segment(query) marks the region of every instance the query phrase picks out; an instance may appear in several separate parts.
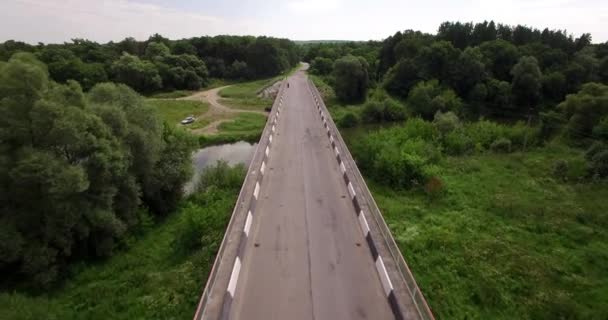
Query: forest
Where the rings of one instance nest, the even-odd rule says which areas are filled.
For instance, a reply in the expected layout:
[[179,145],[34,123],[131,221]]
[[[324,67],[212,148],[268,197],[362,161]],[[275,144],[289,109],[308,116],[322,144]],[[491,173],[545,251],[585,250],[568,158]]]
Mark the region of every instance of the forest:
[[198,90],[208,85],[211,79],[234,81],[273,77],[299,63],[299,48],[289,40],[264,37],[239,37],[233,36],[203,37],[173,41],[156,34],[145,41],[136,41],[132,37],[116,43],[99,44],[88,40],[76,39],[69,43],[32,45],[12,40],[0,44],[0,268],[3,276],[0,282],[2,288],[22,288],[32,292],[46,290],[58,284],[68,276],[73,266],[83,262],[101,261],[128,247],[137,232],[152,222],[161,222],[183,204],[183,186],[192,176],[191,154],[199,144],[198,139],[160,116],[154,103],[140,95],[178,90]]
[[299,48],[291,40],[265,37],[233,36],[200,37],[180,40],[170,40],[156,33],[145,41],[138,41],[132,38],[127,38],[119,42],[112,42],[101,44],[84,39],[73,39],[70,43],[32,45],[22,42],[10,40],[0,44],[0,61],[7,61],[15,52],[30,52],[47,65],[50,79],[58,83],[66,83],[69,79],[78,82],[86,92],[97,84],[110,81],[125,84],[140,93],[145,94],[162,91],[183,90],[197,90],[207,85],[212,78],[237,80],[266,78],[277,75],[299,63]]
[[319,88],[396,240],[437,319],[601,319],[606,317],[608,245],[607,231],[608,187],[608,43],[593,43],[590,33],[573,36],[565,31],[506,25],[487,21],[479,23],[444,22],[435,35],[409,30],[398,32],[382,41],[304,44],[304,60],[310,62],[313,81]]

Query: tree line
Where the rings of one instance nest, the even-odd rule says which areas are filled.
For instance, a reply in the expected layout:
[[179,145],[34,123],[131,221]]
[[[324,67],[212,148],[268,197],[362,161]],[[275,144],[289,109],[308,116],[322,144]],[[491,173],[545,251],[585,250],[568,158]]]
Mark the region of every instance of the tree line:
[[360,121],[370,123],[409,120],[397,128],[370,135],[354,146],[366,151],[359,164],[374,177],[394,187],[412,187],[418,183],[423,185],[432,180],[434,163],[442,153],[457,155],[480,151],[509,152],[541,144],[555,137],[564,137],[569,144],[586,149],[584,165],[560,163],[556,172],[580,179],[608,177],[608,43],[592,44],[590,33],[575,37],[560,30],[540,30],[524,26],[510,26],[487,21],[482,23],[444,22],[435,35],[409,30],[398,32],[381,42],[328,43],[307,45],[304,56],[311,64],[311,71],[333,87],[336,98],[344,104],[363,104],[361,111],[341,110],[337,123],[343,127],[352,127]]
[[311,63],[311,72],[325,78],[334,88],[337,96],[344,102],[365,102],[369,88],[382,89],[392,96],[406,102],[416,114],[431,119],[437,111],[454,111],[468,118],[488,117],[509,118],[518,118],[556,110],[557,105],[569,94],[576,93],[586,82],[608,82],[608,43],[592,44],[590,34],[584,34],[576,38],[560,30],[540,30],[521,25],[511,26],[487,22],[480,23],[444,22],[435,35],[409,30],[398,32],[381,42],[324,44],[308,45],[303,57]]
[[205,86],[211,78],[242,79],[250,79],[274,76],[296,65],[300,59],[299,47],[289,40],[266,37],[234,36],[198,37],[179,40],[170,40],[156,33],[145,41],[138,41],[132,38],[127,38],[119,42],[111,42],[103,44],[83,39],[75,39],[68,43],[58,44],[41,44],[34,45],[12,40],[0,44],[0,61],[7,61],[15,52],[30,52],[47,65],[50,77],[54,82],[63,83],[72,80],[79,82],[85,91],[90,89],[99,83],[110,81],[126,84],[141,93],[179,89],[195,90]]

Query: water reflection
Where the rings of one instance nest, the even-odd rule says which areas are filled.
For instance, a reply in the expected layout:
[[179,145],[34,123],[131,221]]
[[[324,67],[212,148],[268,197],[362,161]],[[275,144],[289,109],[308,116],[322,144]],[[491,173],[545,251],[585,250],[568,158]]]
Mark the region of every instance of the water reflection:
[[213,165],[220,160],[226,161],[230,165],[244,164],[247,167],[251,161],[257,145],[242,141],[237,143],[212,146],[201,149],[194,153],[193,158],[194,177],[185,185],[185,192],[188,194],[192,192],[195,185],[199,182],[201,172],[207,167]]

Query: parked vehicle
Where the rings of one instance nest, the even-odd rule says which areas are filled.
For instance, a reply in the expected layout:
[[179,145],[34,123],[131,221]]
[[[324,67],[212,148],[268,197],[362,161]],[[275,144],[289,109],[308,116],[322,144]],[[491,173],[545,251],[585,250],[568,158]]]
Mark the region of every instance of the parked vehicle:
[[190,116],[181,121],[182,126],[183,125],[187,125],[193,123],[195,120],[196,119],[192,116]]

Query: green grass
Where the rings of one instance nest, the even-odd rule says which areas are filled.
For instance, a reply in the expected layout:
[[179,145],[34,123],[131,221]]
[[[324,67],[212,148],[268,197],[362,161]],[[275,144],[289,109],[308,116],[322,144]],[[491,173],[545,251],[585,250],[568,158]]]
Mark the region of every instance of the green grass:
[[249,110],[262,110],[272,105],[272,100],[268,98],[262,98],[258,97],[259,91],[268,86],[276,82],[277,78],[270,79],[267,79],[236,84],[223,89],[218,93],[222,98],[219,102],[231,108]]
[[[368,180],[373,195],[431,307],[438,319],[607,319],[608,313],[608,182],[565,183],[552,176],[553,163],[559,159],[580,159],[581,151],[556,144],[524,153],[502,154],[487,153],[460,157],[447,157],[439,163],[439,174],[444,184],[444,193],[431,199],[423,190],[398,191]],[[356,139],[356,135],[347,134],[349,140]]]
[[233,120],[222,123],[218,126],[219,133],[212,135],[207,135],[199,136],[199,143],[201,147],[241,141],[246,141],[252,143],[258,142],[265,126],[267,119],[264,115],[252,113],[239,113]]
[[266,108],[272,106],[272,100],[268,98],[261,98],[257,96],[262,90],[280,80],[295,73],[300,66],[298,65],[285,72],[281,75],[272,78],[246,82],[235,84],[221,90],[219,94],[223,99],[220,100],[221,103],[231,108],[247,110],[257,110],[262,111]]
[[180,121],[189,116],[192,115],[197,118],[195,122],[186,127],[193,129],[205,127],[210,121],[201,117],[209,108],[208,104],[201,101],[179,100],[147,99],[147,102],[157,109],[162,119],[170,123],[178,125]]
[[233,178],[214,182],[217,186],[209,188],[192,196],[183,202],[179,210],[163,221],[127,241],[127,248],[105,261],[80,266],[78,271],[59,288],[54,289],[41,296],[31,296],[21,292],[0,292],[0,318],[17,320],[52,319],[62,320],[81,319],[192,319],[203,287],[212,266],[235,202],[244,174],[242,166],[234,172],[220,176]]
[[263,130],[267,120],[267,117],[263,115],[254,113],[240,113],[234,120],[226,122],[220,124],[218,128],[220,133],[241,133],[256,132],[261,134],[262,130]]
[[174,99],[188,96],[193,94],[196,91],[186,90],[176,90],[174,91],[164,92],[160,92],[152,94],[153,95],[148,96],[148,98],[157,99]]

